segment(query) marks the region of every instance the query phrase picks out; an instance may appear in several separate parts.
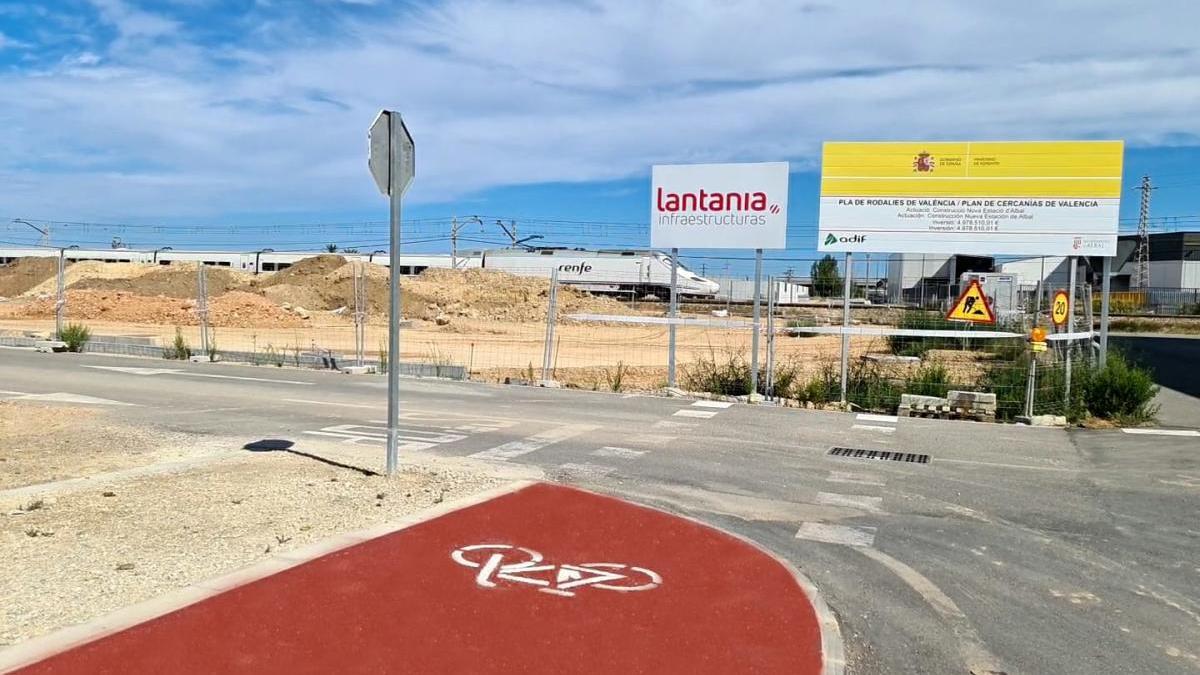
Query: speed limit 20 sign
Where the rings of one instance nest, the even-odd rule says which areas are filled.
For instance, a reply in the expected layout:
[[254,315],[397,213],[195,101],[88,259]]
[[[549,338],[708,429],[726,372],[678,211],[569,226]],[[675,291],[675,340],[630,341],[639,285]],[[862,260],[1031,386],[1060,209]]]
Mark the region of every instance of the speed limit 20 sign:
[[1064,326],[1068,322],[1069,316],[1069,299],[1067,291],[1063,290],[1059,290],[1055,292],[1051,308],[1051,317],[1055,326],[1060,327]]

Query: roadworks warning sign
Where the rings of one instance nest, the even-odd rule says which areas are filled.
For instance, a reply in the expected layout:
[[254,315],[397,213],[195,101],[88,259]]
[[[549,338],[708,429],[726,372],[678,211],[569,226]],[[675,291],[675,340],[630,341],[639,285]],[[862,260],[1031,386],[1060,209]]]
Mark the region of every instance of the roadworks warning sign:
[[960,295],[946,316],[947,319],[965,321],[984,324],[994,324],[996,320],[993,310],[978,280],[972,280],[969,285]]

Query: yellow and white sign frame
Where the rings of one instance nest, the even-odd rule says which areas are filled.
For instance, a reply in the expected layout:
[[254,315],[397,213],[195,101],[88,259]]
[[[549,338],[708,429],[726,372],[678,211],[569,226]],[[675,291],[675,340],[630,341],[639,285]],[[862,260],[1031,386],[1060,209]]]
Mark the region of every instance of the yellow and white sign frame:
[[1123,164],[1124,141],[971,142],[826,142],[823,149],[818,249],[822,251],[935,253],[993,255],[1115,255]]

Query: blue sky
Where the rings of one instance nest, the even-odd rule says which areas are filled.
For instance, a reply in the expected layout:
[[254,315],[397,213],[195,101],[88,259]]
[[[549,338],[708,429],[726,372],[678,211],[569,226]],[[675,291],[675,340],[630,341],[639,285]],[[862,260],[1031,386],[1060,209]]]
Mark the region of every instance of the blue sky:
[[[648,170],[652,163],[789,160],[793,168],[788,252],[776,256],[809,257],[815,240],[817,154],[823,140],[1120,138],[1127,142],[1126,187],[1148,172],[1162,188],[1154,192],[1154,216],[1200,215],[1200,50],[1195,39],[1200,7],[1187,1],[1157,3],[1153,12],[1130,2],[1062,0],[1041,2],[1036,16],[1009,3],[755,0],[585,1],[442,0],[437,2],[350,0],[61,0],[53,2],[0,1],[0,241],[35,241],[36,232],[7,222],[14,218],[130,224],[123,229],[56,227],[56,240],[97,241],[116,233],[134,245],[250,246],[338,241],[369,247],[386,240],[386,206],[365,171],[365,131],[378,108],[402,110],[418,144],[418,176],[407,198],[405,217],[427,221],[413,228],[414,239],[438,230],[452,214],[515,218],[522,233],[543,233],[549,243],[632,246],[647,243]],[[1128,191],[1122,217],[1136,217],[1137,193]],[[1159,223],[1200,229],[1200,217]],[[488,226],[476,238],[499,242],[499,229]],[[340,223],[324,230],[298,224]]]

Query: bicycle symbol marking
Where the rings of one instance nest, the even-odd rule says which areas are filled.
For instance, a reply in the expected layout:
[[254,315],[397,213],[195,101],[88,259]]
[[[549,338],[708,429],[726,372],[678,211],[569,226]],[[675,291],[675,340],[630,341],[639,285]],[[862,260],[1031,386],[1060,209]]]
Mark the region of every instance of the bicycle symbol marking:
[[574,597],[577,589],[585,587],[621,592],[629,592],[651,590],[661,585],[662,581],[660,574],[646,568],[617,563],[598,562],[571,564],[546,563],[542,554],[529,548],[504,544],[477,544],[462,547],[452,552],[450,558],[466,568],[479,568],[474,581],[482,588],[494,588],[503,583],[523,584],[537,587],[538,591],[566,597]]

